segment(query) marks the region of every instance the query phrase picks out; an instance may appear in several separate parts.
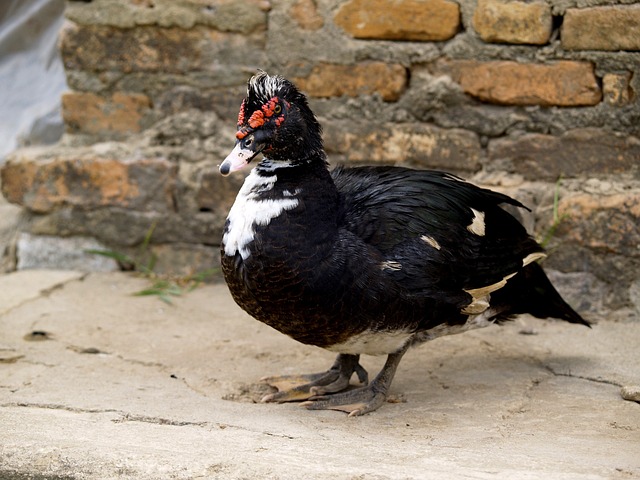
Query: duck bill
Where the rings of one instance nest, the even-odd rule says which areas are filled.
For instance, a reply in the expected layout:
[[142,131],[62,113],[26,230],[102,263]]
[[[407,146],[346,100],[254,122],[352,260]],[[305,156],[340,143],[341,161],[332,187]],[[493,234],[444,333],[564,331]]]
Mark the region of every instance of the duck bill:
[[229,155],[225,159],[219,167],[220,175],[226,176],[233,172],[240,170],[247,166],[260,152],[260,150],[255,151],[249,148],[243,147],[243,142],[238,141]]

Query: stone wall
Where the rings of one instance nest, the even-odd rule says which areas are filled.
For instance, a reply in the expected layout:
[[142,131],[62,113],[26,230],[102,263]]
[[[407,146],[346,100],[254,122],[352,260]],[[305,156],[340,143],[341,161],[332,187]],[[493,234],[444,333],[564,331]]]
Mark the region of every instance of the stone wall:
[[78,238],[124,252],[135,251],[152,228],[152,249],[160,258],[159,270],[183,273],[216,265],[223,220],[241,181],[240,175],[222,180],[215,167],[233,146],[236,117],[247,79],[259,68],[291,78],[306,92],[325,129],[325,143],[332,163],[385,163],[447,170],[519,198],[533,210],[522,219],[538,238],[547,238],[550,255],[544,266],[578,309],[595,313],[640,311],[640,4],[622,0],[535,0],[526,2],[495,0],[95,0],[68,3],[60,45],[71,90],[61,98],[67,134],[56,148],[19,150],[1,170],[4,197],[25,209],[21,237],[8,264],[29,266],[29,243],[51,240],[61,252],[67,238],[71,253],[79,251]]

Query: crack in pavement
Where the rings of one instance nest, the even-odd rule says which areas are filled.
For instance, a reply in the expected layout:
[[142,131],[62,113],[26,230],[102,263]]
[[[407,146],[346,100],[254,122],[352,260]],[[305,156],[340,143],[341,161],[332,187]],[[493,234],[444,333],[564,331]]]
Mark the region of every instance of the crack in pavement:
[[543,367],[549,372],[555,376],[573,378],[577,379],[584,380],[596,383],[610,385],[618,387],[622,387],[622,384],[614,381],[601,378],[597,378],[581,375],[572,374],[571,372],[566,373],[564,372],[557,372],[551,365],[542,364]]
[[76,281],[80,282],[85,280],[91,273],[86,272],[80,274],[80,276],[60,281],[49,287],[43,288],[31,297],[25,299],[20,302],[5,309],[0,309],[0,317],[9,314],[15,310],[41,298],[49,297],[54,291],[64,288],[66,285]]
[[290,435],[265,431],[259,431],[237,425],[205,421],[198,422],[194,421],[174,420],[162,417],[134,414],[115,409],[86,408],[76,407],[60,404],[47,403],[13,402],[0,404],[0,408],[27,408],[53,410],[57,410],[81,414],[102,414],[107,413],[117,414],[119,418],[112,419],[111,422],[118,424],[122,423],[135,422],[168,426],[192,426],[211,429],[215,428],[223,430],[228,428],[234,430],[250,432],[273,437],[289,439],[295,439],[299,438]]
[[162,425],[177,426],[192,426],[205,427],[213,425],[209,422],[204,421],[200,422],[173,420],[161,417],[157,417],[125,413],[119,418],[111,420],[114,423],[138,422]]
[[23,408],[35,408],[40,409],[61,410],[76,413],[118,413],[119,411],[115,409],[103,409],[95,408],[97,409],[74,407],[61,404],[47,403],[12,402],[6,403],[0,404],[0,408],[14,408],[18,407]]

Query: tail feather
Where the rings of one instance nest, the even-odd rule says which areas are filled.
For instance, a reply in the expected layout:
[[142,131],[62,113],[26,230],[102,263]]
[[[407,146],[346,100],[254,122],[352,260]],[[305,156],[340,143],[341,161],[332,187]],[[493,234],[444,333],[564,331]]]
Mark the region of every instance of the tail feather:
[[492,307],[497,307],[500,317],[506,317],[517,314],[528,313],[539,318],[546,318],[551,317],[591,327],[590,323],[583,318],[564,300],[549,280],[541,266],[535,262],[528,265],[517,275],[508,281],[507,285],[493,294],[491,301]]

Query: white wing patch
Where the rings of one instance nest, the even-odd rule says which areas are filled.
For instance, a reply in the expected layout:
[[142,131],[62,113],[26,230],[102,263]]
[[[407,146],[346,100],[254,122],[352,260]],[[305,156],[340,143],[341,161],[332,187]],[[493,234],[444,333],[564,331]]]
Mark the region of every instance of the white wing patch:
[[260,199],[259,194],[271,190],[277,179],[276,175],[266,176],[261,176],[254,169],[246,179],[236,198],[227,218],[228,222],[228,227],[223,236],[224,251],[227,256],[234,256],[238,251],[244,260],[250,256],[249,245],[254,239],[255,232],[254,227],[268,225],[271,220],[279,216],[286,210],[290,210],[298,206],[299,200],[294,197],[279,199]]
[[474,216],[471,224],[466,227],[468,231],[479,236],[485,236],[485,213],[477,210],[473,208],[470,208]]
[[540,259],[545,258],[546,258],[546,254],[542,252],[536,252],[528,255],[523,259],[523,267],[528,265]]
[[441,248],[440,244],[432,237],[427,235],[421,235],[420,239],[434,248],[438,250],[442,249]]
[[490,285],[474,289],[464,289],[465,292],[472,296],[472,302],[463,309],[462,308],[461,313],[466,314],[477,315],[483,312],[489,308],[489,301],[491,293],[505,286],[508,280],[517,274],[517,271],[506,276],[500,281]]
[[399,262],[391,260],[387,260],[380,263],[380,267],[382,271],[383,270],[398,271],[402,269],[402,265]]

